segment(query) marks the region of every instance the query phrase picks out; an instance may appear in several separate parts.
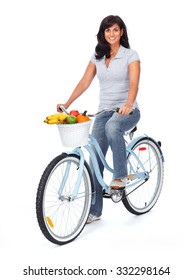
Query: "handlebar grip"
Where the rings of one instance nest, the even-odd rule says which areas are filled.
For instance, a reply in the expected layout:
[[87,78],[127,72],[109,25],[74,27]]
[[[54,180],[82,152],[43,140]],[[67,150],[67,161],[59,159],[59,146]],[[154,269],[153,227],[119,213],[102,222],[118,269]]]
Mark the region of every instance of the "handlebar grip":
[[59,105],[59,109],[63,112],[67,114],[68,114],[68,112],[65,108],[65,107],[61,105],[60,107]]

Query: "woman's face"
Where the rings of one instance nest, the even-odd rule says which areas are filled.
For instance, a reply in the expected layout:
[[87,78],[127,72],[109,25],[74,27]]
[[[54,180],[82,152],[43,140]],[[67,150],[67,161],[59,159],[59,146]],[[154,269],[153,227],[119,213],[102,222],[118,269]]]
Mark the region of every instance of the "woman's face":
[[123,33],[123,30],[121,30],[118,24],[115,24],[110,27],[106,29],[105,28],[104,35],[104,36],[107,42],[111,45],[113,45],[120,44],[120,40]]

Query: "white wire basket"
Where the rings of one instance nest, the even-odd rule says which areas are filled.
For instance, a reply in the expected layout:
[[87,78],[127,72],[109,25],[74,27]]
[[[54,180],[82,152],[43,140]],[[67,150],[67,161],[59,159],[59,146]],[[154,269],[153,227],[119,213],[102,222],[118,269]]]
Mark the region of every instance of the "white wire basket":
[[89,121],[79,123],[71,124],[60,124],[56,125],[58,126],[59,133],[61,140],[63,146],[68,147],[76,147],[83,146],[87,144],[88,144],[88,140],[89,132],[92,121],[93,120],[89,120]]

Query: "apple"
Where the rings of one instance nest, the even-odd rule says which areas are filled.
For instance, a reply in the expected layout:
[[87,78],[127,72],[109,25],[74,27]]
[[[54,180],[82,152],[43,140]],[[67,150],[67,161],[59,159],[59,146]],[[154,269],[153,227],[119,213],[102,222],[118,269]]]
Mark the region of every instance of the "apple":
[[80,114],[78,110],[71,110],[69,114],[70,115],[75,116],[76,117]]

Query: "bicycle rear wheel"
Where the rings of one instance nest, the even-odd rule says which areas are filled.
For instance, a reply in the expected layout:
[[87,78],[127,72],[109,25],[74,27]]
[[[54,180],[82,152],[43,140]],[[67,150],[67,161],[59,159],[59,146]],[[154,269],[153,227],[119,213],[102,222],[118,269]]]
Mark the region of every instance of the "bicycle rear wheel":
[[[38,222],[41,230],[45,237],[50,241],[56,244],[61,245],[71,242],[80,234],[84,227],[90,211],[92,192],[92,178],[88,164],[85,161],[81,181],[77,197],[73,201],[71,197],[79,172],[79,165],[80,161],[79,156],[74,154],[68,155],[63,153],[52,160],[45,170],[41,178],[37,192],[36,203],[36,210]],[[58,194],[59,189],[66,170],[67,167],[69,172],[62,194]]]
[[[122,201],[127,210],[134,214],[138,215],[143,214],[151,210],[157,201],[159,197],[162,188],[164,172],[163,160],[163,156],[160,148],[158,143],[151,138],[147,137],[144,137],[134,144],[131,150],[134,152],[143,164],[145,168],[149,175],[148,181],[140,182],[135,186],[125,190]],[[134,172],[143,172],[143,171],[139,164],[133,155],[130,153],[128,156],[128,174],[133,173],[130,166],[129,161],[130,161],[134,169]]]

